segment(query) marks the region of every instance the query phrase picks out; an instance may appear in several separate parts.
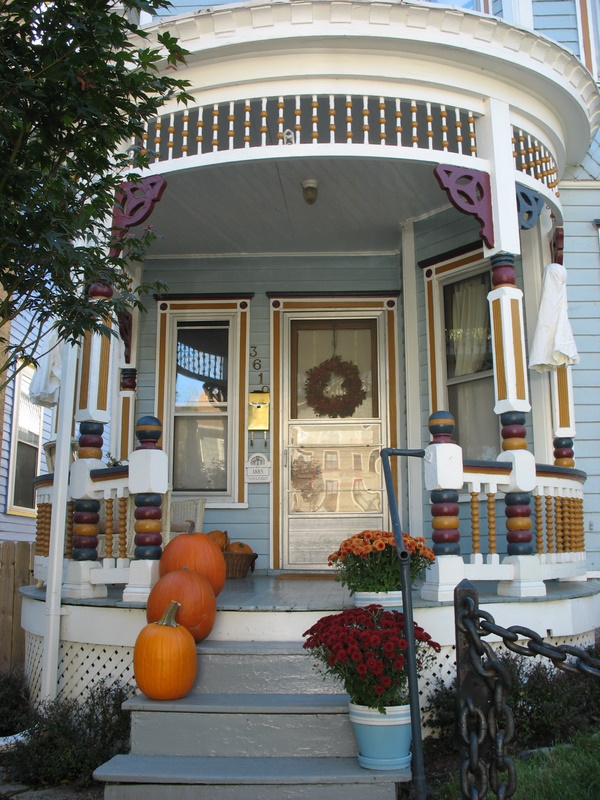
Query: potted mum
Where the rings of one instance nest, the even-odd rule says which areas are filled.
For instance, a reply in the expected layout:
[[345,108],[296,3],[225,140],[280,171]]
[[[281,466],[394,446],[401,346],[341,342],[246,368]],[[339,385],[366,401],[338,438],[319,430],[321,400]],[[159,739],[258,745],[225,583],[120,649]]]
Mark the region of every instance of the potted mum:
[[[350,696],[349,713],[359,744],[358,762],[361,766],[374,769],[403,769],[410,764],[411,721],[408,694],[407,634],[403,614],[397,611],[386,611],[379,605],[374,604],[366,607],[346,609],[340,613],[323,617],[302,635],[307,637],[303,647],[317,659],[316,670],[322,674],[331,676],[342,685],[346,693]],[[414,636],[418,671],[422,671],[434,658],[440,647],[423,628],[414,623]]]
[[[393,533],[379,530],[365,530],[343,541],[338,550],[328,556],[328,565],[334,567],[337,580],[348,589],[355,599],[355,605],[364,606],[376,602],[387,608],[402,609],[402,602],[399,560]],[[427,546],[424,538],[411,536],[403,532],[403,545],[410,555],[410,575],[411,585],[422,576],[435,559],[433,551]]]

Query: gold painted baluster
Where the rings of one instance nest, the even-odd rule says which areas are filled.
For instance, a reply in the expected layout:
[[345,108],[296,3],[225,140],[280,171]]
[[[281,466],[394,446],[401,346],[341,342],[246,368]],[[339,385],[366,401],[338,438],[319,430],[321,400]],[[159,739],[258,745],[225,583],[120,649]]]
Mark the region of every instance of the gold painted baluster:
[[113,558],[113,497],[109,497],[105,499],[105,552],[106,558]]
[[444,152],[447,152],[449,147],[448,136],[447,111],[445,105],[441,105],[440,109],[441,127],[440,127],[442,135],[442,147]]
[[363,123],[362,127],[363,133],[363,143],[369,145],[369,134],[370,128],[369,119],[368,96],[363,96],[363,110],[362,108]]
[[426,106],[426,115],[427,129],[428,149],[433,150],[433,135],[434,137],[433,128],[433,117],[431,111],[431,103],[427,101]]
[[228,123],[228,128],[229,150],[234,150],[234,140],[235,132],[234,128],[235,120],[235,109],[234,102],[230,102],[229,106]]
[[218,104],[214,104],[212,114],[213,119],[212,124],[212,144],[213,152],[218,151],[219,141],[218,137],[219,129],[219,109]]
[[261,126],[260,130],[261,136],[261,147],[265,147],[267,143],[266,139],[268,131],[267,120],[267,98],[263,97],[261,103],[261,110],[260,114],[261,118]]
[[545,499],[546,525],[546,532],[547,552],[552,553],[556,552],[555,537],[553,506],[553,496],[546,496]]
[[456,134],[457,150],[458,154],[463,154],[463,143],[462,122],[460,114],[460,109],[455,106],[455,124]]
[[335,144],[335,133],[336,129],[335,118],[335,96],[330,94],[329,99],[329,124],[330,140],[330,144]]
[[169,119],[168,133],[168,137],[167,148],[168,148],[167,155],[167,160],[172,160],[173,155],[174,139],[174,134],[175,130],[174,123],[174,115],[175,114],[171,113]]
[[300,96],[296,96],[295,121],[294,129],[296,134],[296,138],[295,143],[300,145],[301,141],[301,132],[302,128],[301,123],[301,101]]
[[202,153],[202,147],[204,139],[203,134],[203,129],[204,125],[203,118],[203,107],[199,107],[198,111],[197,130],[196,140],[198,144],[197,152],[200,154]]
[[542,499],[540,495],[534,495],[534,519],[536,543],[536,552],[541,555],[544,551],[543,522]]
[[469,149],[472,156],[477,156],[476,136],[474,115],[472,111],[469,111],[468,114],[469,136]]
[[348,143],[352,143],[353,137],[352,126],[353,122],[352,111],[352,99],[350,95],[347,95],[345,104],[346,110],[346,138]]
[[189,133],[189,113],[186,109],[183,114],[182,121],[182,157],[187,157],[189,149],[188,141]]
[[490,492],[486,494],[487,500],[488,537],[488,544],[489,554],[493,555],[497,553],[497,540],[496,517],[495,493]]
[[120,497],[118,500],[118,522],[119,544],[119,558],[123,559],[127,557],[127,515],[128,497]]
[[402,146],[402,133],[403,129],[402,124],[402,120],[401,99],[396,97],[395,103],[396,107],[395,112],[395,117],[396,123],[395,130],[397,138],[397,146]]
[[278,99],[278,120],[277,118],[278,126],[278,132],[277,137],[279,146],[284,144],[284,101],[282,95]]
[[312,131],[311,136],[313,145],[318,143],[318,100],[316,95],[312,95],[311,105],[312,113],[311,117],[312,127]]
[[246,98],[244,109],[244,143],[245,148],[250,148],[251,137],[250,130],[251,124],[250,120],[251,106],[250,100]]
[[472,539],[472,552],[476,554],[480,553],[480,517],[478,492],[472,491],[470,495],[471,525]]
[[160,162],[160,151],[161,137],[162,123],[161,118],[157,118],[155,125],[154,148],[154,159],[155,163]]
[[380,143],[382,145],[386,143],[387,136],[386,131],[386,105],[384,97],[380,97],[378,106],[379,110],[379,114],[380,134],[379,133]]
[[418,109],[417,102],[412,99],[410,108],[411,112],[411,125],[412,135],[411,139],[413,148],[418,148],[419,144],[417,111]]
[[557,552],[564,552],[564,529],[562,507],[562,497],[557,496],[555,499],[555,526],[556,532]]

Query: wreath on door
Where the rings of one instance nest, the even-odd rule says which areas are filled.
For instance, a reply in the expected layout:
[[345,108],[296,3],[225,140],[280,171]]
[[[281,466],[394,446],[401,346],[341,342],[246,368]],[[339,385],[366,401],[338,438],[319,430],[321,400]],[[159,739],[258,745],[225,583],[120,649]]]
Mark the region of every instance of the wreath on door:
[[[351,416],[359,405],[366,399],[367,395],[360,377],[358,367],[350,361],[343,361],[340,355],[335,355],[307,371],[307,376],[304,387],[307,404],[314,409],[316,415],[320,417],[342,418]],[[342,394],[327,394],[327,388],[333,374],[343,378],[341,386],[344,391]]]

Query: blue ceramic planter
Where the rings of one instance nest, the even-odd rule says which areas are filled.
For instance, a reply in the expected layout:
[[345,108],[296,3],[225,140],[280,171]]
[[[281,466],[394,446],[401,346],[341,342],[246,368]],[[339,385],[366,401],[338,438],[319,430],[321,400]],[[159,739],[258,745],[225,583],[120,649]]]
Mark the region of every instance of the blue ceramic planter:
[[381,714],[376,710],[360,705],[349,703],[349,717],[355,733],[359,748],[358,761],[361,767],[378,770],[396,770],[409,768],[412,756],[410,749],[412,735],[410,709],[410,705],[386,707],[386,714]]

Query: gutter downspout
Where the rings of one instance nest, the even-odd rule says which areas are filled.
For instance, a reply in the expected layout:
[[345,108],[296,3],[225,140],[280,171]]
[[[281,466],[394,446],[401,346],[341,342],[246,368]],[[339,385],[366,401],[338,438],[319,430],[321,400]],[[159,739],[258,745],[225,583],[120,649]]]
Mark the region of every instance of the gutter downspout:
[[59,650],[60,646],[60,618],[62,614],[61,600],[65,531],[71,451],[71,437],[77,368],[77,358],[78,346],[65,343],[62,366],[54,472],[53,501],[50,536],[50,545],[48,571],[46,586],[44,647],[42,662],[41,692],[40,697],[41,702],[55,699],[57,695]]

